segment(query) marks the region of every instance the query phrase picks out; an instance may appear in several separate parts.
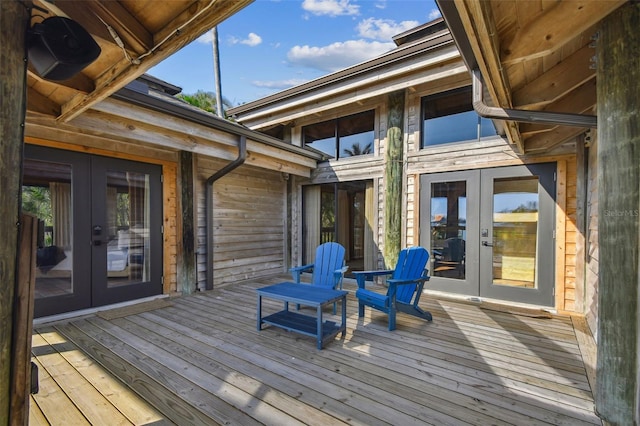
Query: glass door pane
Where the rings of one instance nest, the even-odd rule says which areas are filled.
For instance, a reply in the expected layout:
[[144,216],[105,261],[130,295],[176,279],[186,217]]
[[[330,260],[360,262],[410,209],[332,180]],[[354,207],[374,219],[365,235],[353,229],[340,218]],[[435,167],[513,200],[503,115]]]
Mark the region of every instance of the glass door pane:
[[148,280],[150,267],[150,251],[149,224],[150,212],[149,175],[144,173],[128,172],[109,170],[107,174],[107,195],[106,210],[108,226],[108,244],[106,261],[108,282],[108,287],[115,287]]
[[92,284],[92,302],[94,307],[158,294],[162,293],[162,223],[161,170],[160,166],[123,160],[93,156],[92,161]]
[[421,177],[421,207],[420,226],[421,230],[420,243],[430,252],[430,262],[429,271],[431,278],[427,285],[428,289],[446,292],[473,295],[478,295],[478,264],[477,259],[478,232],[479,170],[425,175]]
[[88,242],[88,215],[83,215],[84,207],[83,201],[89,199],[89,189],[87,176],[88,166],[87,158],[78,153],[70,153],[37,146],[27,145],[25,149],[25,157],[23,169],[22,202],[22,212],[36,216],[38,224],[38,229],[36,253],[34,317],[41,317],[90,307],[90,262],[89,251],[81,249],[83,242]]
[[492,268],[494,285],[499,285],[532,288],[536,288],[536,263],[538,224],[538,177],[531,177],[495,179],[493,191],[493,257]]

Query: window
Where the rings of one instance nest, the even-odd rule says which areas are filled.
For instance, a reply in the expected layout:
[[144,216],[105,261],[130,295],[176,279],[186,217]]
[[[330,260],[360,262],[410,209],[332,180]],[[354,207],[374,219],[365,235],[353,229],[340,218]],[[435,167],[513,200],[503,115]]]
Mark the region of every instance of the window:
[[481,117],[472,109],[472,98],[471,87],[466,87],[422,98],[422,147],[465,141],[476,141],[483,137],[493,136],[497,134],[494,126],[491,120]]
[[372,110],[302,127],[304,145],[310,147],[325,153],[330,158],[336,159],[361,155],[373,154],[375,111]]

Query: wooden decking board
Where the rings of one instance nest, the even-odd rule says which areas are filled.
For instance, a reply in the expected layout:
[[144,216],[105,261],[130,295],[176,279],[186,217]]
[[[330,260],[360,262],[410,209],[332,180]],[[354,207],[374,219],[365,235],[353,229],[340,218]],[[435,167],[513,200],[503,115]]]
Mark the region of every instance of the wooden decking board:
[[[400,313],[397,331],[387,331],[387,317],[367,308],[365,318],[357,318],[357,302],[351,293],[347,299],[347,334],[317,351],[314,338],[272,327],[256,330],[256,288],[283,281],[283,275],[253,282],[238,283],[204,293],[172,299],[173,306],[110,320],[88,317],[53,325],[59,336],[42,327],[43,339],[64,352],[58,355],[79,372],[61,378],[100,382],[90,370],[95,364],[83,362],[83,356],[64,348],[78,346],[156,407],[169,420],[179,424],[352,424],[356,425],[415,424],[454,425],[577,425],[602,424],[593,412],[593,402],[579,341],[570,318],[559,316],[543,319],[484,310],[467,303],[424,297],[421,305],[435,315],[432,324]],[[52,400],[73,408],[82,403],[70,400],[62,387],[41,375],[41,403],[32,397],[32,425],[47,420],[53,424],[89,424],[86,418],[55,420],[60,410],[50,410]],[[97,396],[106,399],[132,423],[139,424],[96,382]],[[263,300],[265,309],[281,310],[282,302]],[[334,319],[328,309],[324,319]],[[312,313],[307,307],[301,313]]]
[[60,387],[39,361],[36,356],[33,360],[39,368],[39,392],[31,397],[31,404],[35,403],[39,409],[45,416],[52,426],[58,425],[65,426],[88,425],[89,423],[76,407],[74,403]]
[[[224,365],[224,367],[269,385],[283,394],[317,410],[321,410],[334,417],[330,424],[340,423],[341,419],[358,418],[360,424],[379,424],[379,420],[360,411],[353,410],[347,405],[327,395],[327,383],[323,380],[314,380],[309,384],[298,378],[300,372],[293,368],[287,363],[283,364],[270,361],[263,356],[262,351],[249,351],[228,341],[225,337],[228,333],[201,333],[189,326],[189,319],[173,315],[169,312],[163,312],[162,316],[154,315],[142,315],[136,318],[130,318],[132,322],[147,324],[151,323],[167,328],[167,337],[175,339],[176,343],[189,343],[188,348],[197,352],[197,357],[201,354]],[[309,416],[308,421],[314,418]]]
[[151,407],[136,394],[119,381],[110,376],[106,371],[51,327],[39,329],[39,334],[46,343],[52,347],[88,382],[114,407],[134,425],[154,423],[154,425],[173,424],[162,417],[159,412]]
[[[480,357],[476,352],[471,355],[463,359],[465,363],[475,368],[480,370],[484,369],[489,372],[500,373],[503,368],[514,372],[511,375],[515,378],[519,378],[528,383],[539,384],[540,380],[552,380],[559,390],[578,397],[583,397],[592,398],[587,381],[583,378],[579,382],[570,380],[577,378],[574,373],[566,373],[566,375],[574,375],[565,381],[566,387],[562,388],[563,383],[557,381],[557,374],[542,372],[540,367],[536,366],[535,370],[535,377],[531,378],[527,375],[522,373],[522,367],[515,365],[510,361],[505,361],[504,357],[496,361]],[[442,350],[437,346],[431,346],[422,339],[418,339],[414,344],[414,348],[423,348],[427,350]],[[459,359],[459,353],[457,350],[455,353],[443,355],[449,357],[449,362],[452,359]],[[397,338],[401,333],[396,333],[390,335],[386,333],[386,326],[385,324],[384,336],[388,336],[391,338]],[[419,334],[415,332],[407,334],[407,338],[411,338]],[[581,389],[589,393],[586,395],[580,391]],[[370,327],[368,322],[363,328]],[[355,328],[359,324],[350,325]],[[220,302],[224,303],[224,298]],[[355,306],[351,311],[355,310]]]
[[[465,399],[464,401],[455,403],[459,406],[454,407],[446,397],[425,387],[424,383],[417,381],[413,388],[408,385],[407,380],[412,381],[412,375],[405,377],[396,373],[389,373],[395,369],[403,367],[395,362],[391,362],[383,367],[358,360],[354,365],[353,354],[323,352],[315,354],[305,350],[300,354],[296,344],[290,350],[294,354],[298,362],[300,358],[304,359],[303,367],[315,362],[315,358],[324,357],[328,359],[319,361],[319,367],[325,366],[328,361],[333,365],[333,370],[339,371],[342,376],[348,371],[347,377],[358,377],[362,381],[380,389],[384,389],[388,392],[392,391],[390,387],[394,385],[393,393],[412,400],[417,403],[424,402],[425,398],[430,399],[433,406],[441,408],[449,412],[455,412],[460,405],[470,408],[479,403],[471,398],[466,399],[458,394],[454,395],[460,399]],[[477,410],[481,413],[474,418],[465,419],[476,423],[496,422],[496,420],[484,418],[484,406]],[[228,323],[232,327],[235,320],[231,318]],[[279,349],[277,342],[273,348]],[[237,339],[243,339],[235,334]],[[393,406],[392,401],[388,405]],[[335,348],[336,352],[341,349]]]
[[[249,376],[237,372],[237,358],[227,365],[221,363],[219,350],[212,355],[212,347],[207,348],[202,352],[197,352],[198,341],[188,335],[194,332],[183,329],[183,333],[177,333],[168,328],[160,327],[151,321],[133,317],[129,320],[123,320],[114,321],[115,325],[156,346],[156,351],[166,350],[169,354],[174,355],[179,364],[185,362],[194,367],[193,370],[200,369],[194,372],[200,376],[185,377],[197,384],[217,395],[229,394],[229,403],[260,421],[265,423],[269,421],[284,424],[294,424],[298,422],[311,421],[316,424],[327,424],[338,420],[315,410],[309,410],[306,405],[293,398],[280,393],[269,392],[263,384]],[[286,414],[275,407],[287,407]],[[261,395],[260,399],[252,395]],[[171,363],[166,366],[172,368]],[[187,367],[183,367],[183,374]]]
[[[384,325],[380,327],[379,332],[381,332],[383,336],[383,340],[384,340],[384,338],[394,337],[401,333],[395,333],[395,332],[390,334],[387,330],[385,325]],[[548,399],[556,400],[554,399],[557,398],[558,394],[557,392],[552,392],[546,391],[546,388],[544,388],[541,390],[547,394],[546,396],[547,402],[548,404]],[[592,412],[588,412],[586,416],[582,416],[579,411],[578,417],[584,417],[588,419],[593,419],[594,417]],[[497,385],[498,384],[503,380],[498,377],[497,379],[494,375],[488,375],[488,378],[490,378],[497,381]],[[221,309],[219,304],[216,304],[217,308],[217,312],[220,313]],[[228,309],[229,309],[233,310],[233,305],[232,301],[228,301],[232,304],[230,304]],[[447,361],[446,360],[445,365],[449,368],[451,368],[451,364]],[[249,319],[248,315],[251,315],[246,313],[244,314],[245,318]],[[384,347],[384,341],[381,341],[381,346]],[[565,400],[570,400],[570,398],[565,397]],[[571,413],[571,409],[568,409],[567,412]],[[209,311],[212,309],[208,308],[205,310]],[[425,362],[431,362],[431,358],[429,360]],[[572,424],[574,423],[570,421],[568,424]],[[412,346],[409,342],[408,347]],[[407,335],[411,336],[411,332]],[[395,344],[390,346],[395,347]],[[481,384],[479,384],[479,386],[484,386]],[[556,424],[560,424],[557,421]],[[469,371],[467,375],[468,377]],[[196,309],[195,306],[194,309]],[[447,368],[446,366],[445,369]]]
[[[247,326],[238,331],[238,319],[231,319],[227,326],[231,327],[225,338],[226,343],[232,342],[245,351],[254,351],[259,348],[263,358],[262,362],[266,369],[275,362],[280,363],[285,370],[284,374],[315,387],[323,392],[356,409],[371,414],[387,424],[415,424],[421,414],[431,414],[434,424],[453,424],[450,418],[428,408],[421,411],[403,399],[393,398],[397,406],[380,404],[378,393],[372,391],[366,382],[355,382],[335,371],[324,366],[300,360],[306,358],[308,353],[312,353],[314,357],[318,357],[312,338],[285,331],[278,328],[274,328],[250,339],[239,337],[234,333],[258,334],[254,327]],[[204,333],[215,323],[218,327],[223,327],[224,316],[210,322],[205,319],[193,328]],[[280,341],[274,339],[273,335],[287,338]],[[304,348],[298,348],[297,342],[304,344]],[[189,321],[186,315],[182,320]],[[354,387],[359,389],[354,393]]]
[[179,395],[198,401],[197,407],[220,423],[255,425],[261,424],[258,420],[238,410],[234,406],[217,394],[205,389],[192,380],[206,373],[202,371],[194,371],[192,366],[180,362],[161,348],[147,343],[138,336],[132,334],[114,325],[110,322],[96,317],[85,320],[82,328],[89,326],[103,331],[108,336],[105,341],[113,342],[114,348],[120,356],[125,355],[134,361],[149,374],[160,372],[165,384]]
[[[110,371],[130,386],[171,420],[177,424],[201,425],[205,426],[211,424],[213,418],[225,417],[223,414],[217,414],[208,407],[193,407],[182,399],[194,392],[187,381],[176,380],[171,373],[167,376],[164,368],[157,364],[151,366],[143,365],[147,357],[138,353],[133,353],[115,340],[104,336],[100,337],[101,330],[92,327],[88,323],[80,321],[78,324],[58,325],[57,329],[84,349]],[[82,325],[82,329],[78,328],[77,325]],[[93,335],[86,335],[85,331]],[[229,414],[233,411],[229,408]],[[96,337],[95,341],[92,336]]]
[[[567,355],[571,358],[566,359],[566,363],[558,362],[551,358],[551,353],[537,354],[532,353],[528,356],[511,347],[504,347],[504,343],[498,344],[488,344],[481,340],[473,345],[465,344],[460,344],[461,339],[464,341],[469,340],[467,336],[462,336],[449,329],[445,332],[429,328],[425,335],[436,337],[438,347],[449,345],[450,348],[487,359],[493,358],[499,361],[509,359],[509,366],[519,371],[520,365],[532,361],[538,364],[535,369],[540,372],[547,372],[553,376],[557,375],[558,371],[562,371],[564,376],[570,381],[566,383],[586,390],[590,390],[584,374],[585,370],[580,356],[575,354]],[[556,349],[552,352],[558,356],[560,351]],[[407,316],[407,320],[419,321]],[[524,366],[531,367],[530,363]],[[412,331],[417,334],[420,331]],[[522,358],[523,362],[519,362]]]

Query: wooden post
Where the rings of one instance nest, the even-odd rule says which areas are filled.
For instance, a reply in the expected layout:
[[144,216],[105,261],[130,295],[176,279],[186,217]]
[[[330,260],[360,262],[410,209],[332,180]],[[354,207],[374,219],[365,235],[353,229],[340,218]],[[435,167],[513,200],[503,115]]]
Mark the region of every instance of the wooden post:
[[387,145],[385,155],[385,165],[384,230],[384,253],[385,267],[395,268],[401,247],[402,223],[402,189],[404,161],[403,150],[403,136],[405,96],[404,91],[398,91],[388,95]]
[[638,383],[638,319],[639,265],[640,145],[640,121],[638,117],[640,104],[640,3],[629,2],[604,19],[599,30],[597,47],[598,175],[599,208],[598,213],[599,249],[600,254],[598,340],[596,391],[596,410],[605,421],[617,425],[640,424],[637,417]]
[[29,18],[29,12],[21,1],[0,1],[0,83],[2,87],[2,94],[0,98],[0,171],[0,219],[0,425],[9,424],[11,391],[11,369],[14,362],[12,358],[12,336],[14,324],[13,302],[15,293],[17,258],[20,188],[20,174],[22,159],[26,97],[26,65],[25,39]]
[[190,294],[196,291],[197,283],[197,270],[195,248],[196,241],[195,236],[197,226],[195,222],[194,211],[194,162],[193,153],[181,150],[179,167],[180,179],[179,183],[180,191],[180,195],[179,202],[182,215],[178,231],[178,235],[182,242],[179,258],[177,262],[178,281],[179,289],[184,294]]
[[12,389],[10,413],[11,425],[16,426],[20,425],[25,426],[29,424],[29,401],[31,390],[31,348],[33,325],[35,281],[35,275],[38,221],[36,216],[24,214],[21,217],[18,270],[17,275],[18,285],[15,292],[14,313],[13,345]]

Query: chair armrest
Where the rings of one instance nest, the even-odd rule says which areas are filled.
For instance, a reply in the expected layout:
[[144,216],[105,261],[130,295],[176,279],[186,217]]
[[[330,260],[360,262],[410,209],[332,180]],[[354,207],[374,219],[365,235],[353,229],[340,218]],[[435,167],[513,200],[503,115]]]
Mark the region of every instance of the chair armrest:
[[349,267],[350,266],[343,266],[343,267],[334,271],[335,284],[335,288],[340,287],[340,290],[342,290],[342,283],[344,276],[344,274],[348,271]]
[[307,265],[299,266],[290,268],[289,272],[290,271],[292,275],[293,280],[297,283],[300,283],[300,277],[301,273],[309,270],[313,270],[314,264],[309,264]]
[[420,283],[424,283],[424,282],[429,280],[429,277],[420,277],[422,278],[410,279],[389,279],[388,278],[387,283],[391,284],[392,283],[396,285],[403,285]]
[[378,270],[376,271],[353,271],[354,276],[355,275],[357,282],[359,288],[365,288],[365,281],[372,281],[374,276],[391,275],[395,271],[391,270]]

